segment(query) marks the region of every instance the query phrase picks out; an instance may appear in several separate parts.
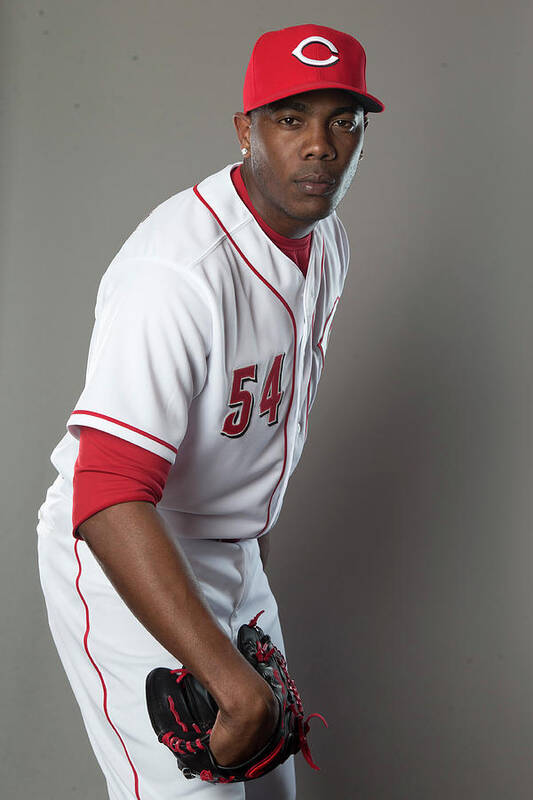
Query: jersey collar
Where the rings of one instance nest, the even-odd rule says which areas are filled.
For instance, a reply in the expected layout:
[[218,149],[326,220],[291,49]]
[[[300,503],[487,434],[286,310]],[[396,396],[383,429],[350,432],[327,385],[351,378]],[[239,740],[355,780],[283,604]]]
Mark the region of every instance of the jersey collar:
[[238,195],[231,177],[231,170],[241,162],[234,162],[200,182],[195,188],[217,215],[230,236],[257,270],[292,304],[299,295],[305,294],[307,303],[314,303],[320,287],[320,279],[323,244],[321,221],[314,228],[310,257],[306,279],[295,263],[273,243]]

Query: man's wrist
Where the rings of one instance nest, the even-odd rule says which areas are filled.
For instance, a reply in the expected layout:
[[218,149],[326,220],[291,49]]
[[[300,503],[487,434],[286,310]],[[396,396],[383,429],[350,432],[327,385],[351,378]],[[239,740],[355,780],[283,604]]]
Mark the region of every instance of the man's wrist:
[[273,714],[277,705],[277,701],[267,682],[251,668],[242,657],[238,654],[243,664],[234,665],[226,678],[218,683],[213,694],[218,705],[222,712],[233,718],[246,717],[255,717],[260,718],[265,715]]

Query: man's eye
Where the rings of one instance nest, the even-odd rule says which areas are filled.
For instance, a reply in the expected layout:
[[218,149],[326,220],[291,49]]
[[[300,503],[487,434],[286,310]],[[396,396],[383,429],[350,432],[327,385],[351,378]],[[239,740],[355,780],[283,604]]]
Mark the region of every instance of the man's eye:
[[298,121],[294,117],[290,117],[285,117],[280,120],[280,122],[288,126],[294,126],[292,125]]
[[341,120],[336,120],[334,124],[336,124],[340,127],[346,130],[351,131],[355,130],[356,126],[355,122],[351,120],[345,120],[339,119]]

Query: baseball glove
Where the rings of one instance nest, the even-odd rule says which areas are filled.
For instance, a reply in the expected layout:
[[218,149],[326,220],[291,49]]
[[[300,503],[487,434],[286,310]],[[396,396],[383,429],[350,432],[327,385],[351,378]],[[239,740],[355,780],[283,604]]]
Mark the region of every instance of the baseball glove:
[[243,656],[269,684],[279,702],[280,712],[276,730],[263,748],[245,762],[230,766],[221,766],[215,760],[209,745],[211,732],[218,710],[215,700],[186,667],[177,669],[157,668],[149,673],[146,680],[147,707],[152,725],[159,741],[168,747],[176,757],[178,766],[187,779],[196,777],[212,783],[227,783],[255,779],[269,772],[300,750],[312,768],[319,769],[312,760],[306,736],[309,730],[309,719],[319,717],[328,726],[321,714],[311,714],[305,720],[301,700],[295,684],[289,674],[284,656],[256,623],[262,611],[248,623],[240,626],[236,645]]

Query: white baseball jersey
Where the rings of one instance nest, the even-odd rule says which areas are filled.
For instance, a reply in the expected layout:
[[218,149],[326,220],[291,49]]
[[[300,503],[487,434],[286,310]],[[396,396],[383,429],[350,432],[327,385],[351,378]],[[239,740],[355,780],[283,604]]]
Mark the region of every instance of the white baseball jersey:
[[65,481],[71,482],[78,450],[79,426],[97,427],[166,458],[172,464],[158,510],[181,538],[254,538],[270,530],[279,515],[288,480],[298,462],[307,433],[308,417],[323,367],[331,324],[344,283],[350,255],[346,233],[335,212],[315,226],[307,276],[269,239],[235,191],[229,166],[160,204],[132,233],[103,275],[98,292],[84,388],[67,423],[67,432],[50,457]]

